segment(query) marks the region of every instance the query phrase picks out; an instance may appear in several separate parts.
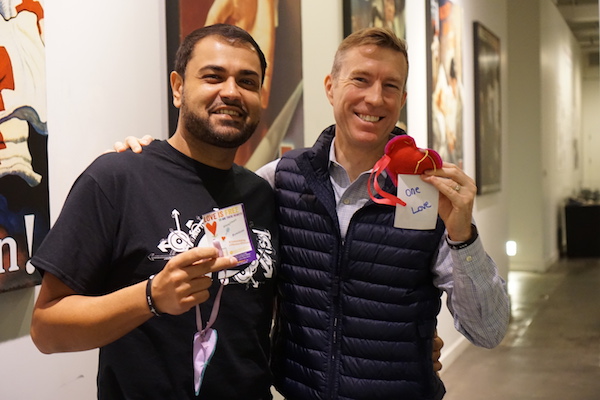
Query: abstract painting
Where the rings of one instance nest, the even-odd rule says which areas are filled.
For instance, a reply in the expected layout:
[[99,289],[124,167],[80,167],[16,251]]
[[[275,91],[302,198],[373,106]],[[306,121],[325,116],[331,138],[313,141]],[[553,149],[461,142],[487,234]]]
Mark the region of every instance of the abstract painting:
[[41,282],[41,276],[28,262],[49,230],[49,215],[46,96],[44,25],[44,10],[42,1],[24,0],[8,0],[0,2],[0,230],[0,292],[34,286]]

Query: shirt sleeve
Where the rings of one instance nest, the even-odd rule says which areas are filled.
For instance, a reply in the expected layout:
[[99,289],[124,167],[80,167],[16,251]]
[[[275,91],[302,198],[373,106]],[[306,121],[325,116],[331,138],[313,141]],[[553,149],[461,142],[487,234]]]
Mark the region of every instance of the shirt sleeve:
[[276,168],[278,164],[280,159],[275,160],[270,162],[266,164],[257,170],[256,174],[267,181],[270,185],[272,189],[276,186],[274,181]]
[[106,278],[107,268],[111,259],[113,240],[116,234],[117,222],[115,216],[116,212],[107,197],[105,192],[101,190],[97,182],[88,174],[84,172],[76,181],[69,194],[57,220],[32,259],[32,263],[35,267],[48,272],[54,275],[79,294],[102,294],[102,285]]
[[446,233],[440,242],[438,256],[433,266],[434,280],[435,286],[447,293],[447,306],[454,319],[455,328],[475,345],[487,348],[492,348],[500,344],[507,331],[510,315],[510,306],[506,282],[498,273],[497,264],[487,255],[479,237],[470,245],[461,249],[451,249],[446,240]]

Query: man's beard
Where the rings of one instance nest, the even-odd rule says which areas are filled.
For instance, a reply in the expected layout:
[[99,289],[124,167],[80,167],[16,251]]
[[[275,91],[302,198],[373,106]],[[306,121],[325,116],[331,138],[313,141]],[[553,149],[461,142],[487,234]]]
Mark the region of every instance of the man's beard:
[[[217,128],[210,122],[209,118],[204,118],[199,116],[188,108],[184,100],[181,107],[182,117],[185,129],[196,139],[213,146],[223,148],[237,148],[246,142],[253,134],[259,122],[259,118],[249,123],[244,123],[241,128],[237,128],[232,124],[229,128],[226,122]],[[230,132],[224,134],[220,133],[219,130]]]

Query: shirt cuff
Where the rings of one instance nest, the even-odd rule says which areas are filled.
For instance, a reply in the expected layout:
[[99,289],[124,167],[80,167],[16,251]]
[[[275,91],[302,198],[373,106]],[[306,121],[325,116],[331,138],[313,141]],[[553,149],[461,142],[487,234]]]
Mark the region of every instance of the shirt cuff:
[[460,250],[465,248],[475,242],[478,237],[478,232],[476,226],[473,224],[471,224],[471,238],[468,240],[464,242],[459,242],[451,240],[447,237],[446,238],[447,243],[450,248],[454,250]]

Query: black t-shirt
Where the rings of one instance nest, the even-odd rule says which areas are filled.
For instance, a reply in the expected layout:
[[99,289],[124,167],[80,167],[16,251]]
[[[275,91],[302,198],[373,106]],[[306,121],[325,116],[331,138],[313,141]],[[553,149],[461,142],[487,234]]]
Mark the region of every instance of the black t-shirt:
[[[243,202],[249,230],[258,257],[258,261],[235,268],[240,271],[233,276],[229,270],[222,296],[219,314],[213,326],[219,334],[216,350],[206,370],[199,397],[203,399],[257,399],[270,398],[269,341],[274,291],[274,271],[278,241],[273,194],[268,183],[249,171],[235,164],[231,170],[220,170],[201,164],[177,151],[166,142],[155,141],[140,154],[130,152],[103,154],[79,177],[68,196],[61,214],[32,261],[33,265],[56,276],[78,293],[89,295],[105,294],[144,280],[164,267],[167,256],[179,253],[192,246],[207,246],[201,221],[202,214]],[[183,315],[154,317],[124,337],[100,349],[98,380],[98,399],[194,399],[192,347],[193,336],[196,331],[195,313],[193,308]],[[214,279],[210,300],[201,305],[204,327],[209,317],[220,280]]]

